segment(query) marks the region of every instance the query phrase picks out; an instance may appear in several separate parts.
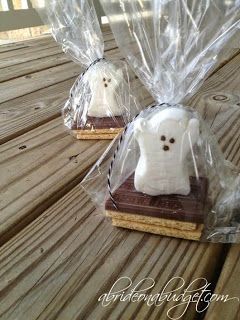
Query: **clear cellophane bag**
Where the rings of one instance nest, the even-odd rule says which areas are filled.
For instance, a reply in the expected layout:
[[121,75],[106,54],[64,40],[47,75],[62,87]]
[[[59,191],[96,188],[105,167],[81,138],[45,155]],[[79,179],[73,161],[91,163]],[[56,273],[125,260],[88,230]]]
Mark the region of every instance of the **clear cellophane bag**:
[[[116,138],[85,178],[82,185],[96,204],[104,211],[109,210],[116,213],[128,212],[126,222],[132,223],[131,214],[137,214],[144,205],[149,207],[154,203],[164,207],[164,218],[171,216],[169,210],[173,213],[174,219],[183,223],[191,223],[201,226],[199,240],[221,242],[236,242],[240,240],[238,205],[239,201],[239,173],[235,163],[231,163],[221,149],[218,128],[228,119],[234,119],[239,132],[239,123],[235,118],[239,112],[235,105],[219,113],[217,122],[210,128],[212,122],[196,109],[193,110],[186,105],[186,101],[194,94],[216,65],[221,50],[239,28],[240,14],[240,1],[228,3],[221,1],[152,0],[148,1],[111,1],[103,0],[101,1],[120,49],[132,68],[153,96],[156,103],[140,113],[133,121],[126,126],[123,134]],[[119,213],[115,222],[119,219]]]
[[54,38],[61,46],[63,51],[69,55],[74,62],[83,66],[84,70],[78,77],[70,90],[69,97],[63,107],[63,116],[65,125],[76,137],[85,139],[98,138],[113,138],[127,124],[138,111],[139,106],[135,99],[130,92],[130,76],[127,64],[121,60],[111,61],[104,57],[104,43],[103,36],[95,9],[93,0],[52,0],[46,1],[45,6],[41,8],[38,0],[33,1],[43,20],[49,25],[52,34]]

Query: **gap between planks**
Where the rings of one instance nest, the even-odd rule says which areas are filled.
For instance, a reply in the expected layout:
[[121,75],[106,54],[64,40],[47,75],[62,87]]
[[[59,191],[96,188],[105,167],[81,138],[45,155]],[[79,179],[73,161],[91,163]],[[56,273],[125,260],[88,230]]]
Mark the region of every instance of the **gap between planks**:
[[[98,224],[94,219],[88,220],[91,216],[92,208],[90,204],[86,215],[82,210],[83,206],[77,207],[72,200],[68,205],[65,198],[58,201],[63,208],[62,215],[67,218],[66,214],[71,205],[75,215],[79,213],[84,215],[83,220],[80,216],[80,222],[76,224],[75,216],[70,230],[63,236],[64,232],[62,228],[58,228],[58,224],[53,222],[59,233],[59,240],[50,241],[57,234],[52,229],[52,235],[46,236],[46,230],[51,229],[47,217],[55,215],[58,222],[60,217],[56,213],[56,207],[59,203],[55,204],[45,212],[36,220],[3,247],[4,252],[8,253],[7,259],[11,259],[13,254],[12,269],[7,266],[4,274],[5,284],[2,288],[1,294],[5,301],[3,305],[7,310],[4,317],[10,319],[24,311],[24,315],[33,320],[36,314],[42,319],[57,317],[62,319],[71,312],[72,317],[102,315],[109,316],[113,311],[115,315],[134,316],[143,314],[149,319],[160,319],[161,315],[165,318],[166,306],[161,310],[145,310],[144,305],[136,309],[131,306],[123,310],[120,305],[104,311],[97,306],[90,308],[97,295],[108,289],[119,274],[125,274],[130,270],[135,279],[149,273],[161,280],[158,286],[162,286],[168,272],[167,265],[172,265],[173,270],[179,270],[189,278],[189,270],[197,270],[194,275],[202,275],[206,272],[210,281],[214,271],[208,268],[215,266],[220,255],[220,249],[212,250],[201,244],[202,249],[192,246],[192,249],[185,245],[174,244],[174,239],[168,240],[158,237],[154,241],[154,236],[122,231],[112,230],[109,224],[103,223]],[[80,298],[90,290],[94,290],[93,295],[87,297],[87,303],[83,304]],[[91,230],[88,226],[96,227],[96,237],[93,245],[91,239]],[[36,233],[36,226],[41,226],[41,220],[45,223],[46,229]],[[150,261],[156,267],[153,273],[148,269]],[[36,234],[37,240],[42,235],[41,241],[36,241],[34,249],[30,246],[34,241]],[[205,109],[208,100],[204,100],[198,107]],[[191,309],[188,314],[189,319],[195,319],[195,315]],[[175,258],[167,256],[167,252],[175,252]],[[93,260],[98,254],[102,265]],[[96,251],[88,251],[90,258],[85,252],[88,246]],[[58,244],[67,245],[66,249],[58,248]],[[26,250],[21,246],[22,241],[26,242]],[[192,99],[196,103],[199,95]],[[122,239],[116,238],[119,234],[123,235]],[[223,90],[220,80],[219,91]],[[200,264],[204,265],[205,271],[201,269]],[[207,98],[211,97],[211,91],[207,94]],[[48,249],[44,247],[49,240]],[[49,214],[48,210],[52,210],[54,214]],[[67,196],[74,193],[74,188]],[[47,295],[42,295],[43,288]],[[237,88],[234,80],[232,86]],[[102,275],[99,280],[97,272]],[[20,255],[25,250],[25,256]],[[70,248],[75,251],[67,252]],[[46,258],[54,259],[49,262]],[[140,266],[136,272],[136,265]],[[96,293],[96,284],[99,289]],[[71,233],[74,237],[69,239]],[[209,114],[215,119],[215,115]],[[62,227],[66,227],[65,221]],[[33,258],[36,253],[37,259]],[[7,309],[10,303],[11,308]],[[208,114],[210,110],[205,110]],[[170,241],[170,245],[165,241]],[[28,259],[23,257],[32,257]]]
[[[9,138],[13,138],[15,135],[13,134],[9,136],[11,137]],[[25,131],[20,130],[19,132],[21,133]],[[119,54],[117,53],[118,58],[119,56]],[[45,75],[45,73],[43,76],[44,79]],[[110,32],[110,36],[113,36],[111,34]],[[52,119],[52,117],[48,118],[51,119]],[[17,86],[17,82],[15,85]],[[4,89],[7,90],[7,89],[8,88]],[[32,126],[29,127],[32,128]],[[42,89],[37,89],[40,90]],[[59,115],[59,110],[58,113]],[[30,80],[29,82],[31,82]],[[42,82],[44,82],[43,80]],[[40,123],[42,123],[41,121]],[[39,80],[40,82],[40,79]],[[11,101],[10,102],[11,104]]]
[[47,35],[45,36],[32,38],[27,40],[19,41],[7,44],[0,45],[0,54],[2,53],[9,52],[25,48],[30,48],[36,46],[37,46],[42,43],[46,43],[51,38],[53,38],[49,35]]
[[[16,66],[22,63],[31,61],[45,57],[54,53],[63,53],[61,46],[55,42],[53,38],[50,38],[44,42],[41,42],[34,46],[30,47],[26,47],[20,48],[18,52],[13,51],[13,52],[0,53],[1,62],[0,63],[0,69],[3,69],[14,65]],[[115,40],[112,35],[111,37],[104,36],[104,43],[105,51],[109,50],[117,47]]]
[[[46,87],[53,84],[59,83],[74,76],[79,76],[82,67],[71,61],[64,64],[54,67],[54,66],[45,70],[42,70],[38,72],[34,72],[27,76],[22,76],[15,79],[4,82],[0,84],[1,95],[0,98],[0,103],[12,100],[12,99],[23,96],[27,94],[38,90]],[[119,56],[119,49],[113,49],[110,54],[106,50],[106,56],[109,57],[109,56],[114,57]]]
[[204,319],[207,320],[209,319],[214,320],[220,320],[219,315],[221,315],[222,319],[233,320],[240,320],[240,289],[239,285],[240,265],[240,244],[233,244],[230,249],[224,264],[214,292],[215,294],[222,295],[229,298],[229,301],[225,302],[217,301],[211,303],[206,315]]
[[[27,82],[32,83],[32,82],[35,83],[31,80],[29,81],[27,81],[25,86],[28,86]],[[14,89],[16,85],[17,88],[18,84],[18,83],[13,83],[13,84]],[[43,74],[43,78],[49,77],[47,75]],[[21,78],[21,81],[23,81],[23,86],[24,84],[24,80],[25,79]],[[13,135],[10,135],[10,138],[14,137],[14,133]],[[117,51],[117,56],[119,59],[119,54]],[[21,133],[25,131],[20,130],[19,132],[21,132]],[[14,97],[9,97],[12,99],[14,99]],[[111,32],[110,35],[112,38]],[[51,119],[52,119],[52,117],[48,118]],[[40,77],[39,82],[41,78],[42,77]],[[8,88],[4,89],[7,90],[7,89]],[[27,89],[28,88],[24,89],[27,90]],[[32,126],[29,127],[32,128]],[[106,37],[105,34],[104,36]],[[36,86],[35,89],[36,91]],[[40,90],[42,89],[37,89]],[[40,123],[42,123],[41,121]],[[9,84],[10,86],[10,83]],[[37,84],[36,85],[37,87]],[[24,93],[24,90],[23,91]],[[25,93],[26,95],[26,92]],[[11,104],[11,101],[10,102]],[[8,115],[9,117],[9,114]]]
[[[235,65],[230,68],[230,67],[232,64],[232,62],[228,62],[230,63],[223,69],[225,70],[224,72],[225,80],[224,85],[229,84],[231,81],[231,86],[233,86],[235,85],[235,81],[230,77],[235,77],[235,74],[237,72],[236,67]],[[202,96],[202,103],[193,103],[193,105],[198,105],[198,109],[205,108],[205,104],[206,102],[205,100],[203,96]],[[218,73],[218,78],[220,74],[220,82],[218,82],[217,79],[213,80],[217,83],[214,84],[218,83],[219,89],[219,91],[222,84],[221,81],[221,74],[222,68]],[[212,104],[216,104],[217,108],[213,108],[213,110],[215,110],[219,109],[219,104],[214,101],[211,101]],[[229,69],[230,78],[227,82],[227,72],[226,72]],[[213,75],[205,86],[209,86],[209,81],[211,84],[212,78],[215,76]],[[238,153],[237,151],[233,151],[237,158],[239,158]],[[235,150],[238,150],[238,146],[237,145],[234,141],[234,145],[236,145],[237,147]],[[220,89],[223,90],[224,86]],[[204,91],[203,90],[202,95],[203,95]],[[208,104],[210,102],[208,101],[207,101]],[[31,136],[31,133],[28,134]],[[24,139],[24,135],[22,138]],[[198,95],[195,96],[198,97]],[[230,152],[232,152],[231,149]],[[235,73],[233,73],[234,71]],[[237,57],[236,58],[237,60]],[[204,86],[203,87],[204,89]],[[224,135],[224,132],[223,133]],[[21,142],[21,139],[20,140]]]
[[[100,156],[108,143],[104,141],[93,141],[79,142],[62,129],[61,119],[56,119],[17,139],[12,140],[11,146],[4,144],[5,148],[0,152],[2,174],[1,175],[1,205],[0,242],[3,243],[27,224],[74,186],[81,180],[84,174],[89,168]],[[20,149],[24,145],[26,149]],[[27,209],[29,214],[25,215]],[[4,171],[4,166],[8,167]]]
[[[0,139],[1,143],[5,142],[44,123],[49,120],[55,118],[60,115],[61,109],[67,98],[71,87],[76,78],[75,77],[33,92],[15,99],[1,104],[0,114],[2,119],[0,129]],[[141,104],[145,103],[145,98],[149,96],[148,92],[143,87],[139,80],[135,79],[135,75],[132,74],[131,79],[131,87],[134,91],[141,99]],[[147,102],[151,104],[152,100]]]
[[[2,187],[8,192],[2,196],[2,203],[5,203],[5,208],[2,214],[2,233],[7,235],[6,231],[12,227],[17,225],[18,221],[26,219],[25,216],[34,217],[40,213],[32,213],[40,202],[44,201],[42,192],[42,188],[47,188],[48,192],[53,195],[55,192],[55,185],[48,177],[50,173],[45,171],[47,167],[51,164],[50,169],[52,173],[59,169],[59,180],[63,173],[60,169],[64,162],[59,154],[58,148],[62,149],[62,144],[70,143],[69,147],[75,150],[85,144],[82,142],[73,142],[72,137],[62,131],[61,123],[61,119],[56,119],[51,122],[37,128],[3,145],[0,150],[2,155],[5,159],[4,165],[10,169],[3,170],[4,174],[2,182]],[[212,81],[215,89],[217,85],[219,90],[224,90],[227,86],[230,90],[239,87],[238,77],[239,73],[235,63],[239,57],[236,57],[216,73],[208,80],[204,86],[208,89],[209,93]],[[206,101],[206,92],[203,90],[192,100],[191,107],[197,107],[199,111],[206,109],[206,104],[212,106],[208,111],[209,117],[216,118],[215,114],[223,106],[213,99]],[[228,136],[233,136],[232,131],[227,131],[229,135],[224,135],[229,124],[219,127],[221,134],[225,136],[221,144],[228,143]],[[233,140],[234,147],[228,151],[235,155],[236,160],[239,160],[239,145],[237,140]],[[27,145],[27,150],[19,151],[17,148],[23,145]],[[65,184],[72,179],[71,175],[65,179]],[[220,81],[224,72],[224,82]],[[41,168],[39,161],[44,161]],[[56,180],[57,184],[64,182]],[[58,130],[54,127],[58,123]],[[50,140],[50,133],[54,138]],[[54,151],[55,159],[51,158],[53,155]],[[234,131],[236,126],[231,126]],[[69,148],[65,154],[69,154]],[[200,102],[199,95],[202,97]],[[19,228],[25,226],[22,224]],[[60,146],[58,139],[61,141]],[[64,139],[64,143],[60,139]],[[64,169],[68,170],[68,166]],[[21,172],[17,171],[21,168]],[[72,174],[75,174],[73,169]],[[229,104],[225,106],[229,107]]]
[[[3,243],[15,233],[17,232],[42,212],[45,208],[49,206],[60,197],[76,183],[80,181],[84,174],[95,161],[99,158],[109,142],[105,141],[79,141],[72,137],[67,131],[63,129],[62,118],[57,118],[2,145],[0,149],[0,164],[2,172],[0,204],[1,211],[0,222],[0,242]],[[146,96],[146,104],[150,103]]]
[[[214,275],[214,271],[221,253],[221,245],[206,244],[130,231],[112,227],[110,222],[99,211],[95,210],[89,199],[78,185],[7,243],[0,250],[0,277],[5,280],[0,284],[0,294],[1,300],[0,313],[1,319],[14,320],[16,316],[26,318],[30,320],[37,319],[108,319],[111,314],[111,319],[145,319],[166,320],[167,309],[171,307],[171,303],[165,303],[159,308],[150,308],[143,304],[131,304],[117,303],[104,309],[97,300],[100,295],[109,291],[114,282],[121,276],[129,276],[136,283],[146,277],[150,277],[156,280],[156,285],[151,293],[160,292],[166,282],[175,276],[182,276],[188,284],[197,277],[206,277],[210,283]],[[193,308],[189,308],[186,313],[187,319],[195,320],[196,312]],[[176,312],[182,312],[183,308],[179,307]]]
[[[45,51],[43,54],[40,51],[40,56],[31,55],[31,60],[24,62],[18,63],[21,65],[13,65],[12,63],[7,67],[1,69],[0,79],[0,83],[10,80],[15,79],[21,76],[28,76],[34,72],[45,70],[48,68],[56,66],[71,61],[67,55],[56,47],[57,48],[51,48],[51,52],[46,53]],[[113,40],[109,40],[105,42],[105,52],[112,50],[117,48],[114,38]],[[1,53],[0,56],[1,58]]]

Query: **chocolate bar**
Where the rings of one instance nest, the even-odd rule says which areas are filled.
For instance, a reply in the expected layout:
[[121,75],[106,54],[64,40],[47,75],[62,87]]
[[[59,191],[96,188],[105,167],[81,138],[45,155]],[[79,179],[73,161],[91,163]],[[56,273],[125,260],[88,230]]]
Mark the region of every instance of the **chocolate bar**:
[[110,198],[106,201],[105,208],[106,210],[124,212],[130,214],[135,214],[152,217],[175,220],[179,221],[192,222],[198,224],[202,224],[204,219],[204,211],[207,199],[208,179],[203,177],[198,178],[190,177],[190,185],[191,189],[189,195],[176,195],[178,194],[168,195],[150,196],[136,191],[134,187],[134,175],[132,175],[112,194],[117,207],[117,209]]
[[110,117],[105,117],[101,118],[97,117],[89,117],[88,115],[86,123],[83,123],[78,126],[77,127],[77,123],[74,123],[73,127],[72,125],[72,130],[90,130],[107,129],[111,130],[111,128],[122,128],[126,125],[122,116]]

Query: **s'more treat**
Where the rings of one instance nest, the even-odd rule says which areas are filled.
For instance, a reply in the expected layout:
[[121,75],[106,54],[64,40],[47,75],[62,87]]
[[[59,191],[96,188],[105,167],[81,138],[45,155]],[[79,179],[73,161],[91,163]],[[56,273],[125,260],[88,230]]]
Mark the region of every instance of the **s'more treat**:
[[156,113],[148,118],[137,119],[134,124],[134,136],[139,147],[140,153],[135,172],[127,178],[123,184],[113,192],[112,198],[108,199],[105,204],[106,215],[112,219],[112,224],[116,226],[163,235],[194,240],[200,240],[203,228],[204,213],[207,203],[208,179],[204,177],[190,175],[188,156],[193,149],[199,138],[199,120],[191,116],[185,109],[170,107]]
[[90,92],[90,99],[89,104],[79,120],[79,116],[76,112],[76,120],[73,125],[72,129],[75,136],[79,139],[112,139],[119,133],[120,133],[125,125],[123,115],[124,110],[119,104],[118,99],[119,89],[124,81],[122,70],[118,68],[111,63],[105,61],[101,61],[90,68],[84,75],[83,81],[89,86]]

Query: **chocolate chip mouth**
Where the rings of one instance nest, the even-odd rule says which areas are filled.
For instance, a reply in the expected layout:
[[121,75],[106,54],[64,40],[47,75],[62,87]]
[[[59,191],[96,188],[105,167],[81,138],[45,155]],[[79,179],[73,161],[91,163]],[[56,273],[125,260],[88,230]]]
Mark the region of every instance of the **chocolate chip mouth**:
[[169,146],[165,145],[164,144],[163,149],[164,151],[168,151],[169,150]]

